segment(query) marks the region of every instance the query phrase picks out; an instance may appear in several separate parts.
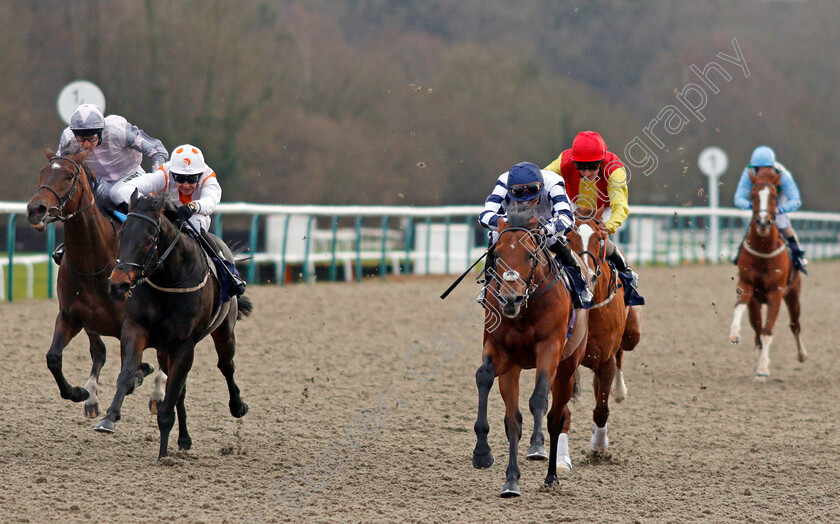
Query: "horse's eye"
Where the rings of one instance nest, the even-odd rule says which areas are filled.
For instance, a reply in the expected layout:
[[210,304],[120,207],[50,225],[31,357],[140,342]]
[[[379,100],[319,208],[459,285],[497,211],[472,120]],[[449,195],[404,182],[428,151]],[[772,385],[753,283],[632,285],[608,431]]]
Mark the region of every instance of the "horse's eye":
[[74,174],[72,173],[67,173],[65,176],[66,180],[70,181],[71,180],[74,178]]
[[150,238],[146,240],[145,243],[146,246],[151,246],[154,242],[154,238]]

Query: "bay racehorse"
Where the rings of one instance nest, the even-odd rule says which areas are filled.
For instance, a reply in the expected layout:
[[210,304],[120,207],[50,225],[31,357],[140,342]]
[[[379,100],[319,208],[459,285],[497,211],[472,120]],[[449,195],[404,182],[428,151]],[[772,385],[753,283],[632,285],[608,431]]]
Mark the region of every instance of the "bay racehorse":
[[[499,376],[499,389],[505,405],[505,429],[509,444],[509,461],[501,497],[520,496],[519,480],[518,445],[522,431],[522,415],[518,407],[520,370],[536,368],[536,385],[528,403],[535,422],[527,457],[549,459],[545,484],[550,487],[557,479],[557,468],[571,469],[567,435],[571,413],[567,405],[575,390],[577,369],[584,356],[587,323],[586,310],[573,310],[571,298],[552,255],[545,247],[545,239],[530,206],[515,204],[509,207],[507,217],[499,220],[498,241],[492,249],[496,267],[488,270],[489,283],[485,303],[487,309],[483,340],[482,363],[476,374],[478,393],[478,413],[475,429],[477,440],[472,461],[475,468],[489,468],[495,461],[488,442],[487,400],[495,378]],[[546,411],[550,438],[550,454],[545,452],[542,421]],[[552,405],[548,411],[548,389],[552,391]]]
[[[46,357],[48,367],[58,385],[61,397],[76,402],[85,401],[84,412],[88,418],[99,416],[98,388],[100,371],[106,360],[106,348],[101,336],[119,337],[124,317],[124,304],[110,298],[107,279],[114,266],[118,236],[116,226],[95,204],[91,187],[92,173],[85,162],[88,153],[60,156],[46,148],[47,164],[40,169],[38,190],[27,205],[27,220],[36,231],[44,231],[49,223],[58,221],[64,224],[66,251],[58,270],[57,289],[59,312],[56,319],[52,341]],[[89,340],[92,368],[85,387],[70,386],[62,371],[63,350],[83,328]],[[154,369],[148,364],[142,364],[133,378],[137,386]]]
[[[750,322],[755,333],[755,346],[758,353],[758,363],[756,371],[756,380],[763,381],[769,376],[769,352],[773,337],[773,329],[784,299],[790,315],[790,328],[794,336],[800,362],[804,362],[808,356],[801,339],[800,312],[800,298],[802,281],[800,272],[794,268],[785,244],[775,224],[777,193],[780,175],[772,167],[760,168],[755,175],[751,175],[753,185],[750,197],[752,205],[752,217],[746,239],[738,259],[739,282],[736,290],[738,294],[729,339],[731,344],[740,344],[740,328],[744,309],[748,310]],[[766,317],[762,326],[761,304],[767,304]]]
[[609,414],[609,396],[614,387],[615,400],[621,402],[626,396],[626,388],[621,367],[624,351],[632,351],[640,340],[641,306],[626,306],[624,291],[616,269],[607,261],[607,231],[600,220],[602,209],[595,213],[579,209],[576,213],[576,226],[567,236],[570,248],[584,260],[590,270],[591,279],[589,285],[594,297],[588,312],[588,335],[585,354],[582,364],[594,372],[593,385],[596,403],[593,413],[594,427],[590,442],[593,451],[602,452],[608,448],[608,437],[607,422]]
[[[126,393],[145,349],[152,347],[157,350],[159,363],[168,376],[165,395],[157,413],[160,436],[159,458],[166,457],[169,435],[174,424],[176,408],[179,425],[178,449],[189,449],[192,442],[187,430],[185,405],[186,379],[193,362],[195,345],[208,334],[212,337],[218,357],[218,367],[227,381],[230,413],[238,419],[249,411],[234,380],[235,323],[252,312],[252,303],[246,296],[231,297],[229,301],[220,302],[220,287],[216,278],[212,277],[211,263],[197,242],[172,224],[178,213],[168,195],[138,196],[136,191],[131,198],[129,214],[122,228],[116,265],[109,278],[110,292],[118,300],[126,300],[126,316],[121,335],[122,366],[114,399],[105,416],[95,429],[106,432],[113,432]],[[216,246],[232,263],[233,255],[224,243],[218,240]]]

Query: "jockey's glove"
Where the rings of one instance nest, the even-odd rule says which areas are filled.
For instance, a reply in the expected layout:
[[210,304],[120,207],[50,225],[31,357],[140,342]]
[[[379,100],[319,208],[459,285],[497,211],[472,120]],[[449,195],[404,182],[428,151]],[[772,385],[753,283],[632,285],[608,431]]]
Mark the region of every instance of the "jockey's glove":
[[195,202],[191,202],[178,208],[177,212],[178,220],[182,223],[188,220],[198,209],[198,204]]

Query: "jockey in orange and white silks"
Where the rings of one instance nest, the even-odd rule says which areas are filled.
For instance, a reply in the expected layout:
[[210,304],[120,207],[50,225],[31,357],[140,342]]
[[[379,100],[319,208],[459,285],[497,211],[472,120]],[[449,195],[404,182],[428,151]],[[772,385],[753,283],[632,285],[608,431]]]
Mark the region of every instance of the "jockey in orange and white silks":
[[93,104],[83,104],[78,106],[71,118],[70,124],[62,133],[58,149],[59,154],[73,153],[88,150],[86,161],[92,169],[96,179],[95,191],[101,204],[118,203],[115,186],[128,176],[144,172],[141,166],[143,155],[151,159],[153,171],[168,160],[168,153],[160,140],[151,137],[121,116],[111,115],[104,117],[100,108]]
[[[479,221],[482,226],[490,230],[490,241],[493,246],[498,240],[498,220],[506,215],[507,208],[511,201],[532,203],[535,214],[545,232],[545,246],[557,256],[570,278],[575,289],[572,298],[576,308],[586,307],[591,304],[592,294],[582,274],[580,266],[569,250],[564,235],[574,226],[574,217],[562,178],[556,174],[541,170],[534,164],[527,162],[520,162],[499,177],[479,216]],[[485,288],[479,298],[479,302],[483,304]],[[488,267],[493,268],[493,258],[488,261]]]
[[185,144],[174,149],[170,161],[165,163],[153,172],[129,176],[117,187],[118,203],[128,202],[136,188],[140,194],[145,195],[167,191],[179,209],[179,219],[184,214],[198,231],[209,231],[211,221],[210,217],[221,200],[222,190],[215,173],[205,162],[202,152],[195,146]]

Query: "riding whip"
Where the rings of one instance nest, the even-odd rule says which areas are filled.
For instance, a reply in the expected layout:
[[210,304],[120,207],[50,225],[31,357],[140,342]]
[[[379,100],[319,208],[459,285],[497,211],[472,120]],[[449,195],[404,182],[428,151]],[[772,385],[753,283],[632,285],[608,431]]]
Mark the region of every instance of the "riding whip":
[[459,277],[458,277],[440,297],[441,299],[445,299],[450,293],[466,276],[487,254],[489,252],[485,252]]

